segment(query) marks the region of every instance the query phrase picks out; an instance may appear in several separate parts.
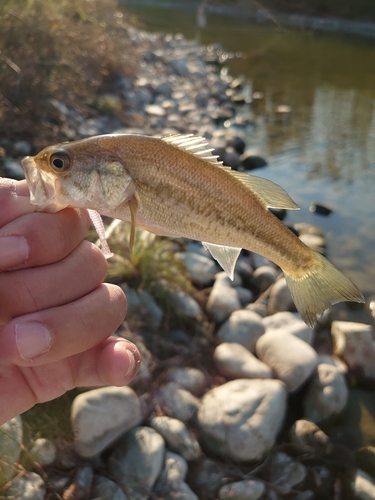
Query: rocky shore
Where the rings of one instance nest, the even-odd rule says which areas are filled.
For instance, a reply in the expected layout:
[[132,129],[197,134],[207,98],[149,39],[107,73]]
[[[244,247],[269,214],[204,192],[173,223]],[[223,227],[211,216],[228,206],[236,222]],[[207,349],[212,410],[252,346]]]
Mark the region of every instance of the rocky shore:
[[[178,291],[177,310],[189,328],[164,331],[164,312],[153,295],[122,283],[129,300],[129,317],[118,334],[136,343],[142,354],[140,372],[129,388],[104,387],[80,393],[71,404],[71,419],[74,441],[61,447],[43,436],[43,428],[25,451],[22,416],[18,416],[0,427],[0,487],[5,484],[4,499],[92,499],[141,500],[161,498],[168,500],[226,500],[345,498],[375,498],[375,448],[370,446],[354,449],[346,445],[345,436],[330,437],[336,419],[345,411],[352,385],[375,388],[375,347],[372,327],[366,324],[334,320],[331,312],[324,314],[315,331],[308,327],[296,313],[284,278],[276,266],[260,256],[243,252],[238,262],[233,283],[197,242],[187,242],[177,256],[184,264],[199,297]],[[204,47],[179,35],[152,34],[130,28],[132,42],[141,63],[141,71],[136,81],[120,79],[116,94],[102,95],[102,108],[112,111],[88,120],[61,101],[50,100],[51,111],[69,139],[119,131],[155,135],[190,133],[205,136],[225,163],[233,168],[247,170],[266,166],[266,161],[246,146],[246,132],[254,126],[253,113],[262,100],[262,93],[251,94],[244,80],[230,75],[224,62],[234,56],[218,46]],[[32,145],[21,141],[15,144],[1,143],[6,153],[2,172],[18,179],[23,176],[16,159],[32,151]],[[300,223],[292,228],[305,243],[324,254],[326,241],[319,228]],[[125,127],[112,114],[126,100],[129,124]],[[289,119],[291,109],[282,106],[274,112],[280,124]],[[140,316],[143,324],[137,330],[129,328]],[[206,335],[201,334],[203,322],[206,326]],[[276,212],[282,219],[286,213]]]

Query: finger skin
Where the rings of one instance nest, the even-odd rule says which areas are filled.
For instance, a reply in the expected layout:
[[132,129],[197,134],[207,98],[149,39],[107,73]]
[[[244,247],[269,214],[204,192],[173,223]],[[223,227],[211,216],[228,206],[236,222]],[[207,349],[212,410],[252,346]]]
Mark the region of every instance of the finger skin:
[[107,263],[101,251],[95,245],[83,240],[66,258],[53,264],[46,266],[0,273],[0,326],[18,316],[66,304],[82,297],[98,287],[105,277]]
[[36,212],[36,206],[31,204],[29,198],[29,192],[27,186],[26,181],[19,182],[14,180],[0,177],[0,204],[1,208],[0,213],[0,227],[25,214]]

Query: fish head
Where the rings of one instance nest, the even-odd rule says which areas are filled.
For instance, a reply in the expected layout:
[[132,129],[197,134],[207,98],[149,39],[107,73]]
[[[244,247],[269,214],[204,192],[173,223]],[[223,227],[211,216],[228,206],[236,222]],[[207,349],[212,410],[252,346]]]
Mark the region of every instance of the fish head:
[[135,192],[135,184],[123,164],[115,154],[104,149],[93,140],[86,139],[77,141],[47,147],[36,155],[23,158],[21,163],[30,192],[30,202],[37,206],[37,211],[56,212],[66,207],[89,208],[103,213],[116,207],[123,202],[131,199]]

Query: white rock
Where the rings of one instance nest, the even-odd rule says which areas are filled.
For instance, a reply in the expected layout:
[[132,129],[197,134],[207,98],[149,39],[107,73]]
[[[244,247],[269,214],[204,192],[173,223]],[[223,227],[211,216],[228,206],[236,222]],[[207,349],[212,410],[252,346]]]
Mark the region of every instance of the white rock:
[[252,292],[248,289],[244,287],[240,286],[235,286],[237,287],[234,287],[238,294],[241,304],[244,306],[250,303],[254,296]]
[[265,491],[265,485],[262,481],[254,479],[256,480],[244,480],[226,484],[220,488],[218,492],[218,496],[219,500],[258,500],[262,496]]
[[283,331],[291,334],[297,337],[311,345],[314,340],[314,330],[305,323],[301,318],[298,313],[294,313],[287,311],[283,311],[274,314],[263,319],[263,324],[267,333],[274,330]]
[[292,443],[299,447],[303,451],[309,453],[323,453],[329,442],[329,438],[317,425],[309,420],[300,419],[294,422],[290,429],[289,434]]
[[109,479],[103,476],[95,475],[93,489],[91,497],[92,499],[109,500],[128,500],[128,498],[120,487],[115,483]]
[[163,469],[159,479],[155,487],[154,492],[157,498],[162,498],[165,500],[198,500],[198,498],[190,488],[184,481],[188,467],[186,461],[179,455],[167,451],[165,455],[165,460]]
[[168,370],[167,375],[167,380],[178,384],[184,389],[190,392],[195,393],[199,393],[203,390],[207,383],[205,374],[200,370],[196,368],[190,367],[173,367]]
[[219,329],[217,333],[217,338],[222,342],[235,342],[242,345],[252,352],[255,352],[255,346],[258,339],[265,331],[265,328],[262,322],[262,318],[255,312],[244,309],[244,310],[233,311],[229,318]]
[[298,338],[287,333],[275,331],[265,334],[260,337],[256,345],[256,352],[259,358],[270,367],[285,384],[290,392],[297,390],[313,373],[318,363],[318,357],[316,351],[305,342]]
[[162,469],[164,459],[165,447],[163,438],[155,430],[148,427],[136,427],[125,434],[118,442],[114,451],[109,458],[108,463],[108,468],[111,475],[124,489],[129,499],[148,500],[150,496],[150,492],[154,484]]
[[208,257],[195,252],[183,252],[175,254],[184,264],[194,283],[203,286],[207,285],[214,281],[215,276],[218,272],[218,268],[216,264],[212,259]]
[[304,417],[309,420],[316,423],[320,423],[338,414],[343,410],[347,403],[348,397],[348,390],[345,378],[335,366],[327,364],[319,364],[315,374],[310,382],[309,387],[305,395],[303,403],[304,413]]
[[278,491],[282,494],[286,494],[295,486],[301,483],[305,479],[307,472],[305,466],[301,463],[295,461],[284,452],[279,452],[273,457],[270,478],[270,482],[275,486],[277,486]]
[[140,423],[142,419],[140,404],[136,394],[130,387],[104,387],[86,392],[79,395],[73,400],[71,411],[71,420],[74,433],[74,442],[76,451],[82,456],[94,456],[102,451],[122,434]]
[[268,289],[276,280],[280,272],[272,266],[261,266],[256,269],[253,274],[253,278],[258,286],[261,293]]
[[20,500],[44,500],[46,493],[46,488],[43,479],[37,474],[33,472],[26,472],[25,474],[16,478],[12,481],[11,485],[7,490],[7,497],[11,500],[15,499]]
[[356,473],[355,479],[353,484],[353,488],[354,498],[360,500],[373,500],[375,497],[375,482],[373,478],[360,469],[358,469]]
[[188,391],[182,388],[177,384],[173,382],[169,382],[160,388],[155,395],[156,400],[165,413],[170,416],[174,417],[181,421],[186,422],[191,419],[196,412],[199,406],[199,400]]
[[278,279],[272,287],[270,292],[268,304],[268,313],[271,315],[281,311],[288,311],[295,310],[295,306],[291,296],[291,294],[286,282],[285,277]]
[[199,305],[191,296],[181,290],[177,290],[175,293],[176,305],[176,309],[177,314],[191,318],[196,318],[200,316],[201,312]]
[[340,373],[344,376],[346,376],[348,372],[348,367],[341,359],[334,355],[333,355],[322,354],[318,355],[319,364],[329,364],[336,367]]
[[272,373],[270,368],[264,363],[258,359],[247,349],[243,346],[237,343],[226,343],[224,342],[215,348],[213,358],[217,368],[222,375],[232,378],[240,378],[261,379],[272,378]]
[[203,398],[198,413],[197,421],[201,439],[208,449],[222,457],[226,460],[243,461],[259,460],[272,448],[284,418],[286,407],[286,392],[284,384],[277,380],[257,380],[239,379],[226,383],[207,392]]
[[369,325],[360,323],[339,321],[334,321],[332,324],[331,333],[333,342],[334,352],[338,357],[342,358],[347,365],[349,369],[355,373],[356,378],[361,381],[365,381],[374,385],[375,381],[375,345],[373,333],[373,328]]
[[48,465],[54,462],[56,458],[56,447],[54,443],[50,440],[43,438],[37,438],[34,442],[29,452],[30,456],[40,465]]
[[184,423],[177,419],[165,416],[155,416],[150,418],[150,426],[156,430],[164,439],[169,448],[174,452],[180,454],[186,461],[197,459],[201,454],[200,446],[194,435],[190,432]]
[[216,278],[215,282],[208,299],[207,306],[207,310],[211,315],[216,323],[220,323],[227,319],[230,315],[234,311],[242,308],[238,292],[232,287],[229,277],[224,273],[219,273]]
[[17,416],[0,426],[0,487],[6,483],[17,474],[17,464],[18,464],[22,449],[23,435],[23,425],[21,416]]

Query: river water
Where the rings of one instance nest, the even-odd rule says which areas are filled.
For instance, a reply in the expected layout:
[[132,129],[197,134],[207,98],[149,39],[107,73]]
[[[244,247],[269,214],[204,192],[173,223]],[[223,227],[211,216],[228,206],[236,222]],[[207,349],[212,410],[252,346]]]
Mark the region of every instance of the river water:
[[[329,259],[355,282],[368,298],[375,293],[375,48],[375,40],[329,34],[295,31],[283,26],[257,25],[245,19],[217,14],[208,14],[206,28],[199,30],[195,29],[195,9],[142,6],[126,5],[126,11],[137,16],[143,27],[150,31],[180,32],[189,38],[197,37],[202,44],[220,43],[225,50],[242,53],[242,57],[227,60],[231,75],[245,75],[251,90],[263,92],[265,97],[262,103],[249,109],[255,125],[247,129],[246,144],[268,160],[270,166],[254,172],[283,186],[302,209],[298,212],[289,212],[286,222],[304,221],[320,226],[326,234]],[[328,205],[334,211],[325,218],[308,210],[313,201]],[[290,120],[281,120],[275,109],[280,105],[291,106]]]

